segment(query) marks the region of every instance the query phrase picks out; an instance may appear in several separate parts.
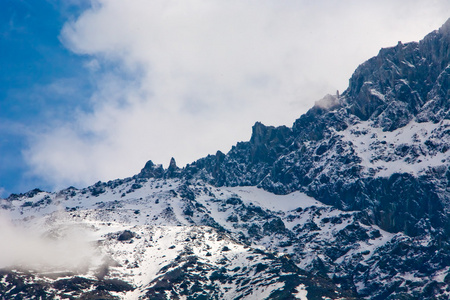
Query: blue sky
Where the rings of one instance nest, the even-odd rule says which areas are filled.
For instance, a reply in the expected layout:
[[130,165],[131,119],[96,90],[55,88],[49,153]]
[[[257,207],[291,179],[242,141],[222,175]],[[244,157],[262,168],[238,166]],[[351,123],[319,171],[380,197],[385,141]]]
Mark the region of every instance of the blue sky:
[[442,0],[424,1],[384,0],[371,3],[353,0],[343,2],[334,0],[234,1],[94,0],[2,0],[0,8],[0,198],[37,188],[53,190],[71,185],[82,187],[98,181],[130,176],[138,172],[148,159],[167,165],[173,155],[180,166],[220,149],[226,153],[237,141],[249,139],[253,122],[261,121],[269,125],[289,125],[325,94],[345,89],[349,78],[358,65],[378,52],[381,47],[394,46],[399,39],[404,42],[420,40],[424,35],[442,25],[450,15],[450,2]]
[[[92,89],[92,84],[86,76],[87,72],[82,66],[83,57],[74,54],[61,44],[59,37],[61,28],[68,19],[75,17],[89,6],[88,2],[80,2],[70,5],[63,1],[27,0],[20,1],[14,0],[4,0],[0,5],[0,54],[0,188],[0,196],[5,196],[10,193],[25,191],[34,185],[45,188],[52,186],[36,177],[27,177],[25,183],[24,176],[28,169],[22,157],[22,150],[26,148],[30,129],[45,123],[56,115],[70,114],[70,110],[77,106],[82,106]],[[78,90],[81,94],[70,94],[58,93],[51,90],[51,86],[56,81],[64,81],[73,88]]]

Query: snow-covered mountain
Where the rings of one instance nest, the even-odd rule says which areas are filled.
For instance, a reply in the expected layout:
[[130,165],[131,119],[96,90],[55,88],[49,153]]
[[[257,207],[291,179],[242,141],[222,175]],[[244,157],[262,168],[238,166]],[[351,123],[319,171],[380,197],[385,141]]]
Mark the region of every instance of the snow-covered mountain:
[[[286,195],[275,195],[255,187],[239,187],[217,188],[198,180],[188,181],[177,179],[152,179],[129,178],[78,190],[72,188],[56,193],[35,191],[21,197],[4,200],[2,204],[14,220],[20,220],[29,228],[37,228],[37,233],[46,239],[62,239],[81,226],[85,236],[79,243],[91,246],[91,251],[82,251],[86,258],[80,257],[81,270],[76,264],[72,275],[67,273],[67,263],[63,260],[49,267],[30,264],[26,273],[22,268],[4,273],[1,292],[8,297],[14,295],[25,297],[31,293],[53,297],[106,297],[164,299],[168,298],[205,299],[256,299],[269,297],[283,299],[296,296],[304,300],[306,294],[333,299],[352,294],[335,284],[324,274],[317,276],[300,268],[320,263],[319,257],[326,259],[328,254],[315,255],[312,249],[320,249],[324,242],[332,244],[354,226],[367,239],[356,236],[347,246],[357,252],[369,252],[393,236],[372,227],[358,224],[358,212],[343,212],[325,205],[299,192]],[[320,234],[301,233],[311,226]],[[334,223],[339,219],[345,222]],[[17,285],[22,279],[24,284]]]
[[450,202],[450,20],[420,41],[381,50],[378,55],[359,66],[350,80],[348,89],[341,95],[328,95],[295,122],[292,128],[266,126],[258,122],[254,126],[250,141],[238,143],[226,154],[218,152],[179,169],[173,159],[167,169],[148,161],[139,174],[129,178],[96,184],[84,189],[69,188],[52,194],[38,190],[0,200],[0,207],[13,224],[2,224],[3,252],[0,256],[0,294],[6,299],[325,299],[450,299],[450,220],[449,216]]

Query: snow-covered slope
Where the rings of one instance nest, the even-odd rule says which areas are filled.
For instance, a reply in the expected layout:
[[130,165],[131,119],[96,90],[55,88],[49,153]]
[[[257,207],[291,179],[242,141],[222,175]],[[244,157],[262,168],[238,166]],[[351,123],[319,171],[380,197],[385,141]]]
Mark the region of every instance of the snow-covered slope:
[[[16,226],[10,225],[16,236],[9,236],[10,249],[23,244],[22,238],[28,241],[27,250],[10,255],[10,259],[2,262],[3,271],[0,292],[9,297],[17,296],[27,298],[32,287],[35,294],[47,297],[94,297],[133,299],[143,298],[150,299],[195,299],[203,297],[207,299],[295,299],[332,299],[356,297],[356,292],[374,294],[373,285],[389,284],[394,280],[402,280],[404,284],[412,278],[419,282],[415,288],[419,294],[426,284],[443,282],[446,269],[436,269],[433,277],[408,272],[391,274],[378,266],[386,257],[398,255],[396,247],[400,241],[404,243],[415,243],[425,248],[430,247],[431,240],[412,239],[404,235],[388,233],[369,223],[364,213],[355,211],[342,211],[319,202],[301,192],[284,195],[276,195],[255,187],[215,187],[198,180],[129,178],[100,184],[81,190],[72,188],[56,193],[49,193],[37,191],[3,200],[0,206]],[[41,236],[41,241],[30,241],[24,228],[34,236]],[[36,252],[41,258],[30,260],[26,257]],[[65,255],[56,255],[61,248]],[[68,249],[67,240],[72,242]]]
[[[351,246],[351,254],[373,251],[391,239],[391,235],[358,223],[352,213],[344,213],[322,204],[299,192],[278,196],[254,187],[217,188],[200,182],[188,183],[178,179],[130,179],[79,190],[72,188],[57,193],[35,192],[1,201],[1,206],[14,223],[16,233],[24,227],[52,243],[39,250],[44,257],[40,260],[30,261],[22,257],[37,250],[32,248],[19,255],[10,254],[10,261],[2,261],[2,268],[16,271],[3,273],[1,293],[8,297],[27,297],[27,284],[40,282],[39,294],[47,297],[116,296],[126,299],[145,297],[151,299],[166,298],[195,299],[202,295],[208,299],[246,299],[285,298],[312,299],[322,296],[331,299],[353,294],[335,285],[326,276],[314,275],[298,268],[310,266],[319,257],[330,260],[326,253],[314,255],[310,249],[332,241],[350,224],[375,235]],[[68,255],[50,264],[44,252],[64,244],[68,236],[72,238],[79,228],[85,236],[75,238],[79,246],[75,249],[64,249]],[[10,238],[11,247],[29,237],[22,233]],[[310,237],[304,227],[315,226],[322,234]],[[338,218],[346,214],[344,224],[334,224],[327,219]],[[297,232],[303,232],[311,241],[294,238]],[[340,259],[347,259],[344,252]],[[40,244],[36,240],[30,246]]]

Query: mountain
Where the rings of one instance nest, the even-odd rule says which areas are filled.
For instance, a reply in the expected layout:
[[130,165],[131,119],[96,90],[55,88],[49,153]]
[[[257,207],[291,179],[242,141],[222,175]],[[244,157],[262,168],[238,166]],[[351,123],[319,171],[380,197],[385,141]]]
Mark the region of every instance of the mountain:
[[[450,155],[450,100],[450,19],[441,28],[427,35],[423,40],[380,50],[379,54],[359,66],[350,79],[348,89],[340,95],[327,95],[290,127],[266,126],[258,122],[253,127],[250,141],[237,143],[228,153],[217,152],[179,169],[173,158],[167,170],[151,161],[134,177],[98,183],[83,189],[69,188],[52,194],[37,190],[0,200],[0,207],[14,223],[3,225],[7,233],[0,237],[12,250],[1,256],[0,293],[5,299],[366,299],[450,299]],[[63,249],[66,254],[59,258],[57,249]]]

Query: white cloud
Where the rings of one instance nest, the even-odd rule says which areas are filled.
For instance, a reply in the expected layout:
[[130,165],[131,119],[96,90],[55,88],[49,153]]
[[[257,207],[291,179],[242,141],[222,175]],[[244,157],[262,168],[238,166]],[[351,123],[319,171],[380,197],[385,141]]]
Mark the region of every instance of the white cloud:
[[62,32],[62,40],[71,51],[91,57],[86,66],[98,75],[98,90],[92,97],[92,112],[75,112],[75,122],[60,122],[56,128],[42,132],[32,140],[30,149],[25,153],[33,172],[56,184],[89,184],[94,181],[129,176],[137,172],[148,159],[167,164],[172,155],[183,165],[219,149],[226,152],[237,141],[250,139],[251,125],[257,120],[272,125],[290,124],[325,94],[345,89],[349,78],[358,64],[377,54],[380,47],[394,46],[399,39],[405,42],[419,39],[445,22],[450,3],[445,0],[428,2],[418,1],[337,1],[333,0],[311,1],[286,1],[152,0],[99,0],[75,21],[67,23]]
[[76,271],[85,268],[94,263],[97,264],[101,261],[101,256],[96,250],[86,233],[86,225],[81,223],[77,224],[62,224],[45,232],[38,231],[36,227],[30,228],[12,224],[7,215],[0,214],[0,239],[7,242],[6,247],[2,247],[0,259],[0,268],[10,267],[30,269],[40,271],[68,271]]

